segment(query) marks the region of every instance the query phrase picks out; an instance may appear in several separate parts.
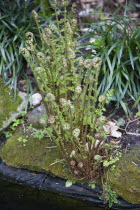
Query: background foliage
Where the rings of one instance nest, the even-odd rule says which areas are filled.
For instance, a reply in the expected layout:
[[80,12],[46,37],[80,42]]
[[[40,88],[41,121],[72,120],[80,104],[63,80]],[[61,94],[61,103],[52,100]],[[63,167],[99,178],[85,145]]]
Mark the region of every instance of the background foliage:
[[[7,0],[5,1],[0,1],[0,58],[1,56],[0,65],[0,74],[3,78],[4,80],[6,85],[11,83],[11,87],[15,89],[17,86],[18,79],[22,77],[26,79],[28,89],[32,87],[30,86],[29,85],[29,81],[26,73],[25,70],[26,69],[24,65],[25,64],[25,60],[23,58],[20,53],[19,48],[23,46],[25,41],[25,37],[24,36],[26,32],[31,30],[34,34],[35,38],[37,38],[37,30],[34,23],[31,12],[33,9],[39,12],[44,13],[41,9],[41,4],[36,4],[36,2],[32,0],[28,0],[24,1],[23,0],[19,0],[11,1]],[[48,19],[45,21],[49,21],[49,17]],[[43,18],[43,13],[42,16]]]
[[[125,16],[115,15],[110,19],[104,19],[104,14],[102,13],[101,20],[95,23],[90,24],[89,30],[82,36],[80,41],[86,43],[82,47],[87,47],[92,49],[88,51],[87,56],[92,57],[95,53],[95,49],[97,55],[103,59],[103,66],[102,71],[100,75],[100,84],[98,89],[100,94],[105,94],[110,88],[114,90],[114,96],[113,100],[118,102],[118,106],[120,104],[124,109],[126,113],[128,110],[126,103],[127,103],[127,99],[131,99],[134,101],[139,98],[140,92],[140,46],[139,42],[140,36],[140,29],[137,23],[133,21]],[[91,38],[92,38],[91,42],[86,42]]]

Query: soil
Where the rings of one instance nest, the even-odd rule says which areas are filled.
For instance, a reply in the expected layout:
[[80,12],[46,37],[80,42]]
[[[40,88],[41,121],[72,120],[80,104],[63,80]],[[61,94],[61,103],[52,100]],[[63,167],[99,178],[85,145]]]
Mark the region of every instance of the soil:
[[122,137],[120,138],[115,138],[109,137],[109,142],[111,139],[113,143],[113,140],[115,145],[115,142],[118,142],[118,145],[120,145],[122,150],[123,149],[126,153],[130,148],[132,148],[135,146],[140,146],[140,117],[138,116],[136,116],[136,114],[138,111],[138,109],[136,108],[131,109],[132,105],[132,101],[129,105],[129,108],[131,112],[131,115],[127,116],[122,108],[116,109],[116,111],[114,111],[115,109],[115,105],[114,103],[110,103],[106,110],[105,115],[107,117],[109,117],[109,120],[116,122],[121,118],[122,118],[125,120],[125,124],[122,126],[120,126],[118,132],[119,130],[122,134]]
[[111,14],[117,11],[117,14],[120,15],[124,15],[124,12],[126,8],[128,17],[133,18],[140,18],[140,1],[138,0],[132,0],[134,1],[128,0],[129,1],[123,0],[89,0],[71,0],[71,3],[76,3],[78,12],[85,9],[93,9],[95,11],[101,11],[105,13]]

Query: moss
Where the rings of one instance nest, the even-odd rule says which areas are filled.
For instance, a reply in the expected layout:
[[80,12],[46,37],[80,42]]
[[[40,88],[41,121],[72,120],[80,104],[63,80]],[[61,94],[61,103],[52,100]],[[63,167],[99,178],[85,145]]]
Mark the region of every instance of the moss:
[[[13,136],[9,138],[5,144],[0,148],[0,156],[4,162],[11,166],[18,168],[22,168],[40,172],[45,172],[50,174],[56,176],[67,179],[78,181],[78,178],[74,177],[72,173],[68,170],[66,170],[64,162],[55,162],[63,159],[59,147],[51,148],[47,147],[54,147],[54,143],[48,138],[44,138],[40,140],[35,138],[31,136],[26,137],[26,134],[21,131],[17,131]],[[116,169],[112,172],[111,170],[109,173],[109,180],[113,190],[117,192],[117,194],[127,201],[133,204],[140,204],[140,163],[139,165],[140,157],[140,146],[131,150],[128,154],[124,154],[121,159],[117,162]],[[18,137],[27,138],[26,146],[23,145],[23,142],[20,142],[16,139],[20,138]]]
[[41,140],[34,138],[31,136],[27,137],[28,141],[26,142],[26,146],[23,146],[23,143],[16,140],[20,137],[26,138],[27,134],[23,134],[20,130],[7,140],[6,144],[1,147],[0,152],[0,156],[4,162],[10,166],[12,166],[18,168],[23,168],[33,170],[33,171],[44,172],[48,173],[52,175],[61,177],[62,178],[71,179],[75,180],[71,172],[66,170],[66,168],[64,162],[59,163],[61,162],[55,163],[55,162],[60,160],[62,157],[60,150],[58,147],[52,148],[46,148],[49,147],[54,147],[54,144],[50,139],[46,138],[41,139]]
[[4,87],[4,84],[1,78],[0,80],[0,131],[2,127],[3,129],[3,125],[6,120],[10,117],[11,113],[17,112],[17,107],[18,107],[20,103],[21,105],[22,99],[20,97],[16,97],[16,100],[14,100],[14,93],[10,92],[10,91],[9,87]]
[[124,154],[117,164],[116,167],[115,171],[111,172],[110,170],[109,174],[109,179],[112,186],[112,189],[116,191],[118,195],[119,195],[127,201],[133,204],[140,204],[140,147],[139,147],[132,149],[128,154]]

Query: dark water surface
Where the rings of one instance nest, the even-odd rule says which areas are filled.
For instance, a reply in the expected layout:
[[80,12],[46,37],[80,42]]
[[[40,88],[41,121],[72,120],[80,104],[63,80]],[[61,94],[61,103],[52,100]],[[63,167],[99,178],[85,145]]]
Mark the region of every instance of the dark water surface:
[[38,190],[27,187],[22,186],[8,182],[4,181],[0,181],[0,210],[58,210],[66,210],[64,209],[73,210],[103,210],[103,208],[100,208],[91,206],[87,203],[75,200],[76,199],[66,198],[63,196],[50,193],[46,192],[47,191]]

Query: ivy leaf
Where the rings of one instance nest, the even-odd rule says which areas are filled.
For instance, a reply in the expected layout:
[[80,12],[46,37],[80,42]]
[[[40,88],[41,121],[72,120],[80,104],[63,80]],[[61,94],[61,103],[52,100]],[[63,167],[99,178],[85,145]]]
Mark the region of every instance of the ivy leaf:
[[122,117],[120,118],[119,118],[117,122],[117,126],[124,126],[125,125],[125,121]]
[[18,137],[20,138],[16,139],[20,142],[22,142],[22,137]]
[[23,143],[26,143],[27,141],[27,139],[23,139]]
[[88,184],[93,190],[96,186],[94,182],[93,182],[88,183]]
[[26,111],[22,111],[20,112],[23,117],[28,113]]
[[104,168],[105,167],[108,167],[109,165],[109,163],[106,159],[103,163]]
[[65,187],[69,187],[72,186],[73,182],[71,180],[67,180],[65,184]]

